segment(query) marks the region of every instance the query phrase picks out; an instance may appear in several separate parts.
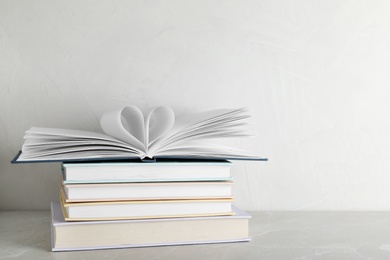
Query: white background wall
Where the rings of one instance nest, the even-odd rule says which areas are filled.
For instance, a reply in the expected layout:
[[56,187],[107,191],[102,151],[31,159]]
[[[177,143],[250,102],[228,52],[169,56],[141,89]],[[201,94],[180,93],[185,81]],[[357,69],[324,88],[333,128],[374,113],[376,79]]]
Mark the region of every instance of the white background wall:
[[48,209],[50,201],[58,198],[60,167],[57,163],[13,165],[9,162],[21,147],[24,131],[33,126],[72,128],[99,131],[99,116],[106,111],[131,104],[145,108],[158,105],[170,105],[180,114],[218,108],[247,106],[253,113],[252,123],[257,135],[249,140],[240,140],[236,145],[270,158],[268,163],[239,162],[234,164],[236,204],[247,210],[390,210],[390,80],[390,2],[385,0],[347,1],[273,0],[245,1],[204,0],[172,1],[58,1],[44,0],[30,1],[0,0],[0,209]]

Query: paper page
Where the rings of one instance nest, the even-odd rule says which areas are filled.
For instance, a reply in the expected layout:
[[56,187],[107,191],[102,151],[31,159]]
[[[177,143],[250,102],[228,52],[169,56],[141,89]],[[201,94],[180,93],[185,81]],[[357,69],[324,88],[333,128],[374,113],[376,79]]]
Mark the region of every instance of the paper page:
[[160,106],[149,111],[145,113],[146,117],[145,118],[146,142],[147,146],[148,146],[163,135],[167,133],[173,127],[175,120],[175,115],[173,110],[169,107],[164,106]]
[[225,158],[259,158],[259,157],[249,153],[246,151],[239,149],[234,149],[230,147],[222,145],[219,145],[202,142],[196,141],[191,142],[187,142],[182,144],[183,145],[174,144],[163,149],[159,151],[155,156],[162,156],[195,157]]
[[114,138],[103,134],[92,132],[68,129],[48,128],[43,128],[33,127],[27,131],[25,137],[26,139],[22,147],[22,153],[20,157],[21,160],[33,160],[39,157],[42,157],[39,159],[64,159],[95,158],[104,156],[117,157],[129,157],[134,156],[143,157],[144,153],[137,148]]
[[144,120],[142,112],[138,108],[134,106],[128,106],[122,109],[106,113],[101,118],[101,127],[105,133],[118,139],[130,144],[135,147],[144,151],[145,151],[145,137]]
[[[246,124],[243,120],[249,117],[246,109],[221,109],[217,110],[209,111],[192,116],[184,117],[177,119],[170,133],[161,138],[153,144],[149,149],[149,154],[156,154],[167,146],[176,144],[180,146],[183,141],[190,141],[194,139],[204,140],[205,139],[227,137],[231,137],[247,135],[243,128]],[[209,143],[205,143],[206,147],[210,144]]]
[[91,139],[112,140],[117,140],[112,137],[104,134],[94,132],[78,130],[69,129],[53,128],[52,128],[31,127],[30,129],[26,131],[26,136],[43,135],[57,137],[87,138]]

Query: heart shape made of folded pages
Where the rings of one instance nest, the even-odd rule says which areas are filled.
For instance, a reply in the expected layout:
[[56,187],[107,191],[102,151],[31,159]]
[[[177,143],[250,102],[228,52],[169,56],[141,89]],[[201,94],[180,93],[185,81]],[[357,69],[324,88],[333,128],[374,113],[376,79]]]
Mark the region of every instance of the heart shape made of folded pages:
[[168,132],[172,127],[175,121],[174,111],[170,107],[162,106],[151,109],[143,112],[136,106],[127,106],[121,109],[109,112],[102,116],[100,122],[102,128],[105,133],[127,143],[144,152],[147,153],[149,145]]

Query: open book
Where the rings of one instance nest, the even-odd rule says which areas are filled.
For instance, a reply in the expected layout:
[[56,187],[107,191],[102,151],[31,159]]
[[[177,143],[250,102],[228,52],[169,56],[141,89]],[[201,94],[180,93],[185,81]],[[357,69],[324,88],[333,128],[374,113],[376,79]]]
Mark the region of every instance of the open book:
[[247,135],[244,127],[249,116],[246,109],[226,109],[214,110],[193,115],[176,118],[172,109],[165,106],[156,107],[147,111],[142,111],[134,106],[127,106],[119,110],[108,112],[101,117],[101,127],[106,134],[77,130],[33,127],[26,131],[25,140],[21,151],[12,162],[25,162],[99,160],[148,159],[165,158],[188,159],[244,159],[263,160],[258,157],[236,149],[211,143],[211,139],[238,137]]

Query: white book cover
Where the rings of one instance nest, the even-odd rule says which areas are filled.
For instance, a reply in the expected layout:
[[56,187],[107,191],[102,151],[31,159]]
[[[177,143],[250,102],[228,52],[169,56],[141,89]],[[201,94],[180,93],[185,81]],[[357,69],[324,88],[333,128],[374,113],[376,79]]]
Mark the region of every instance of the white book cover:
[[238,242],[250,241],[249,232],[249,223],[250,215],[233,206],[234,214],[229,216],[200,217],[178,218],[150,219],[103,221],[71,222],[65,221],[62,213],[60,204],[57,202],[52,202],[51,207],[51,231],[52,251],[63,251],[86,250],[140,247],[198,244]]
[[233,214],[232,209],[232,199],[220,199],[172,200],[168,200],[124,201],[110,201],[88,202],[73,202],[69,203],[65,202],[64,196],[61,192],[60,201],[66,221],[72,221],[108,220],[129,219],[156,218],[184,217],[199,216],[206,216],[229,215]]
[[65,184],[76,183],[96,183],[119,182],[151,182],[174,181],[210,181],[231,180],[231,167],[232,163],[228,161],[172,161],[159,161],[151,163],[139,162],[106,162],[84,163],[62,163],[63,181]]
[[190,199],[203,199],[207,198],[216,199],[231,198],[233,197],[232,192],[233,182],[229,181],[217,181],[209,182],[203,181],[205,182],[157,182],[135,183],[111,183],[89,184],[63,184],[62,186],[64,197],[66,202],[108,201],[129,200],[157,200]]

